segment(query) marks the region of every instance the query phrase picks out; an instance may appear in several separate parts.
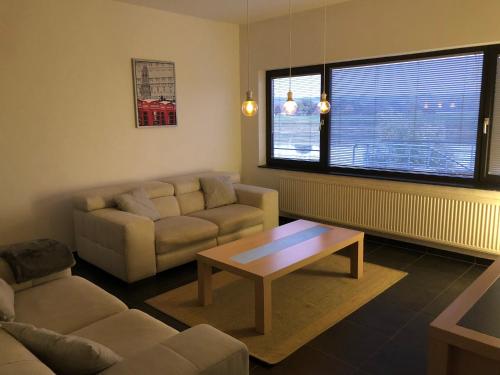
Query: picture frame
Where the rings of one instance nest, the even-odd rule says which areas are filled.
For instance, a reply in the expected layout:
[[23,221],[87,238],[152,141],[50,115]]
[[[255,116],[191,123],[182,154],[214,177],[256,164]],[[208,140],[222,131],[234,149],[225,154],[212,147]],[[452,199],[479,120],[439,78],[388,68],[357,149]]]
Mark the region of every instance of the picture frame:
[[132,64],[136,128],[169,128],[178,126],[177,119],[176,82],[175,69],[175,63],[171,61],[166,61],[132,58]]

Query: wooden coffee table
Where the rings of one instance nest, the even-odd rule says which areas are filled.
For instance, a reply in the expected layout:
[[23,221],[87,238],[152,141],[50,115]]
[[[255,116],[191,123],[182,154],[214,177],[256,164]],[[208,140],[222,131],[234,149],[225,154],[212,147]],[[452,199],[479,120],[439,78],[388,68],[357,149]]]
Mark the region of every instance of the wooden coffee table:
[[264,334],[271,331],[271,281],[317,261],[347,247],[352,247],[350,272],[352,277],[357,278],[363,277],[363,249],[364,233],[357,231],[316,223],[311,221],[299,220],[294,222],[201,252],[197,253],[198,271],[198,296],[200,304],[205,305],[212,304],[212,267],[216,267],[254,281],[255,285],[255,323],[257,332]]
[[458,375],[473,374],[500,374],[500,258],[491,265],[467,288],[430,324],[428,354],[428,375],[441,375],[454,374]]

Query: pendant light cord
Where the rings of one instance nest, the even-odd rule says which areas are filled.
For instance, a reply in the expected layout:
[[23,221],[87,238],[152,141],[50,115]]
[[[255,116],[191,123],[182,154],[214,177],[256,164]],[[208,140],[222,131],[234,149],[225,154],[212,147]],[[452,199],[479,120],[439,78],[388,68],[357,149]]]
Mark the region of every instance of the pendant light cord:
[[289,0],[289,91],[291,91],[291,87],[292,69],[292,19],[291,4],[291,0]]
[[323,93],[327,92],[326,91],[326,24],[327,20],[326,13],[326,0],[324,0],[323,19]]
[[246,0],[246,27],[247,51],[247,86],[249,92],[250,90],[250,48],[249,27],[249,0]]

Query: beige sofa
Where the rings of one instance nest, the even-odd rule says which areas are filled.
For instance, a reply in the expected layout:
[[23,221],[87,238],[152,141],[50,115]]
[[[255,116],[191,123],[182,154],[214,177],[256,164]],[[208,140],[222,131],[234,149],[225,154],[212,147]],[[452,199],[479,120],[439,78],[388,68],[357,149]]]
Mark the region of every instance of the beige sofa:
[[[124,360],[103,371],[104,375],[130,375],[134,374],[163,375],[229,375],[248,374],[248,351],[244,344],[208,325],[199,325],[180,333],[174,329],[138,310],[128,309],[126,305],[116,298],[85,279],[71,275],[69,270],[22,284],[15,284],[13,276],[8,265],[0,258],[0,277],[12,285],[15,291],[16,321],[28,323],[64,334],[72,334],[90,339],[108,347],[121,356]],[[41,375],[54,373],[19,342],[0,328],[0,375]]]
[[[127,282],[133,282],[154,275],[159,272],[194,260],[197,252],[271,228],[278,226],[278,193],[274,190],[241,184],[237,173],[206,172],[195,174],[164,178],[152,181],[93,189],[78,194],[74,200],[75,208],[74,215],[76,247],[80,257],[121,279]],[[200,186],[200,176],[228,175],[233,183],[237,197],[236,204],[205,210],[204,196]],[[143,187],[161,214],[161,219],[155,222],[148,218],[115,209],[114,197],[138,187]]]

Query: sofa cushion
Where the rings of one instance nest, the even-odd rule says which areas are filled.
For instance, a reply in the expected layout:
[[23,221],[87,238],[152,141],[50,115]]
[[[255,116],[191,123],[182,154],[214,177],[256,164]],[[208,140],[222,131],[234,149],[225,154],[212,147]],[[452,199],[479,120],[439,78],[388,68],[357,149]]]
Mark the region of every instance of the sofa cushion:
[[[99,374],[101,375],[214,375],[205,372],[189,360],[183,357],[171,349],[160,344],[149,349],[141,352],[129,358],[127,358]],[[247,374],[247,372],[232,373],[230,372],[221,372],[217,375],[226,374]]]
[[127,306],[118,299],[92,283],[78,276],[72,276],[63,278],[18,292],[15,296],[16,318],[17,322],[29,323],[39,327],[43,327],[64,334],[72,332],[111,315],[127,310]]
[[237,199],[234,187],[230,180],[229,176],[218,176],[216,177],[200,177],[200,183],[204,194],[205,204],[205,208],[209,209],[231,204],[236,203]]
[[187,193],[176,196],[179,204],[182,215],[187,215],[191,213],[203,210],[205,206],[204,196],[202,191],[195,191],[193,192]]
[[108,347],[124,358],[129,357],[141,351],[146,350],[160,343],[169,337],[179,332],[139,310],[128,310],[96,322],[88,326],[74,332],[72,334],[90,339]]
[[0,374],[5,375],[31,375],[35,374],[40,375],[53,375],[54,373],[33,354],[22,344],[8,333],[2,329],[0,329],[0,349],[1,353],[0,358]]
[[169,217],[155,222],[155,228],[156,250],[157,254],[162,254],[174,250],[192,243],[214,238],[217,236],[218,228],[215,224],[209,221],[194,217],[184,216],[179,216],[175,217]]
[[205,210],[190,214],[190,216],[207,220],[212,222],[219,227],[219,235],[222,235],[235,232],[236,231],[263,223],[263,210],[250,206],[238,204],[233,204],[231,205]]
[[199,324],[176,335],[164,341],[162,345],[176,352],[180,356],[189,360],[199,369],[201,369],[200,374],[207,375],[230,374],[248,374],[249,361],[248,350],[245,344],[207,324]]
[[156,208],[160,214],[160,218],[163,218],[173,216],[180,216],[180,208],[176,197],[172,196],[166,197],[161,197],[153,199],[152,200]]
[[139,188],[125,194],[119,195],[115,197],[115,201],[120,210],[141,216],[148,217],[154,221],[160,219],[161,215],[157,209],[155,205],[148,196],[147,192],[143,188]]
[[23,323],[4,322],[0,325],[2,329],[6,331],[18,340],[45,364],[58,374],[85,375],[93,375],[109,367],[122,360],[122,358],[105,346],[88,339],[71,335],[62,335],[50,330]]
[[104,371],[101,375],[135,375],[139,374],[156,375],[219,375],[223,374],[240,375],[249,374],[249,359],[248,350],[245,345],[236,339],[205,324],[201,324],[171,337],[158,345],[129,358]]
[[15,316],[14,301],[14,292],[11,286],[4,280],[0,278],[0,321],[10,321],[14,320]]

